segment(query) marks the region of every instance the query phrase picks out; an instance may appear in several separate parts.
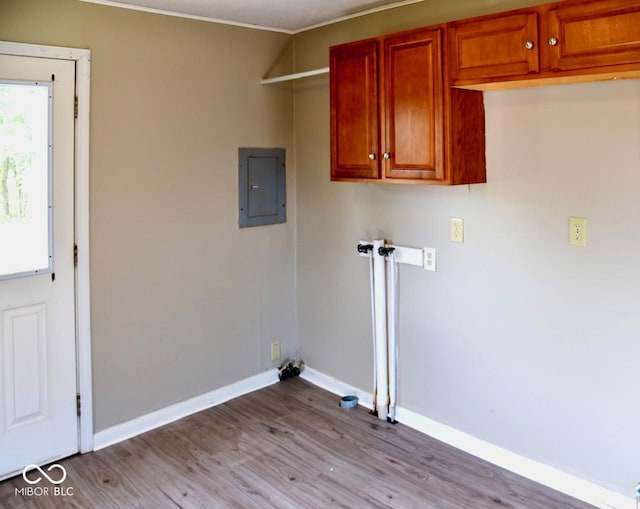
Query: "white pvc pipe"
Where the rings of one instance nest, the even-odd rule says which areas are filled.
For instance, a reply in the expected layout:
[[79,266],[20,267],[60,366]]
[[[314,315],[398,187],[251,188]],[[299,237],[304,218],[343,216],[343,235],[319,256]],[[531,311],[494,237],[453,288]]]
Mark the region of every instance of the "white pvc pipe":
[[386,420],[388,413],[388,378],[387,341],[386,275],[385,266],[385,257],[379,254],[379,248],[385,245],[384,240],[377,240],[373,242],[374,282],[375,315],[376,357],[376,388],[377,400],[376,409],[379,419]]
[[397,401],[398,365],[397,330],[398,302],[398,267],[395,255],[392,251],[387,260],[387,273],[388,277],[387,286],[387,304],[388,336],[388,363],[389,391],[389,421],[395,422]]
[[377,353],[376,314],[376,309],[374,269],[374,254],[373,249],[369,253],[370,281],[371,314],[372,322],[373,354],[373,406],[372,411],[377,412]]

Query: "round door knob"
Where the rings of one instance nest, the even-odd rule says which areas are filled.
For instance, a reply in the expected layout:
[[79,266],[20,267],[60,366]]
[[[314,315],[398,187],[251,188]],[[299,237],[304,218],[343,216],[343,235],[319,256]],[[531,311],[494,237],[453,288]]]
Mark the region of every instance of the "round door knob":
[[385,152],[383,155],[384,159],[386,160],[390,159],[391,155],[389,152]]
[[535,45],[533,41],[526,41],[525,43],[525,47],[527,50],[531,50],[533,49]]
[[555,37],[551,37],[548,42],[549,45],[552,46],[556,46],[558,43],[558,39]]
[[375,154],[374,153],[370,153],[368,156],[370,160],[375,160],[376,158]]

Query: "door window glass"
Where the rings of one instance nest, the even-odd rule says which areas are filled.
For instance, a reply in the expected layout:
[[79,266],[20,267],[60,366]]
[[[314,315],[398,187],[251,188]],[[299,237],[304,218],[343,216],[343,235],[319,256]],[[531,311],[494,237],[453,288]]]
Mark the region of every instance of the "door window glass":
[[5,81],[0,81],[0,279],[51,272],[53,267],[52,247],[51,158],[51,135],[52,83]]

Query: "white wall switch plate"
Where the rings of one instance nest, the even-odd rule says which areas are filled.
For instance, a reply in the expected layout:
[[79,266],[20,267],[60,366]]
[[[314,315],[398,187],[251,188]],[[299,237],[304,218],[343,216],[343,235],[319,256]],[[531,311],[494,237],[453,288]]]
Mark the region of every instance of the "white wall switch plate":
[[450,225],[450,240],[453,242],[464,243],[464,218],[451,218]]
[[436,271],[436,252],[435,248],[424,247],[423,249],[424,257],[423,255],[424,261],[424,269],[431,271]]

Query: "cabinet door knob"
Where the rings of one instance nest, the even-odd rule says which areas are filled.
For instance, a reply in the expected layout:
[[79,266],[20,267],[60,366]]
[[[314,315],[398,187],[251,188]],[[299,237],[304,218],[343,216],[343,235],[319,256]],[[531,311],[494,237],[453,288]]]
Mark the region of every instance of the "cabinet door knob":
[[549,45],[552,46],[556,46],[558,43],[558,39],[555,37],[551,37],[548,42]]
[[386,160],[390,159],[391,155],[389,152],[384,152],[383,157]]
[[375,160],[376,158],[376,157],[375,153],[370,153],[368,156],[370,160]]
[[535,45],[533,41],[526,41],[524,46],[527,50],[531,50],[533,49]]

